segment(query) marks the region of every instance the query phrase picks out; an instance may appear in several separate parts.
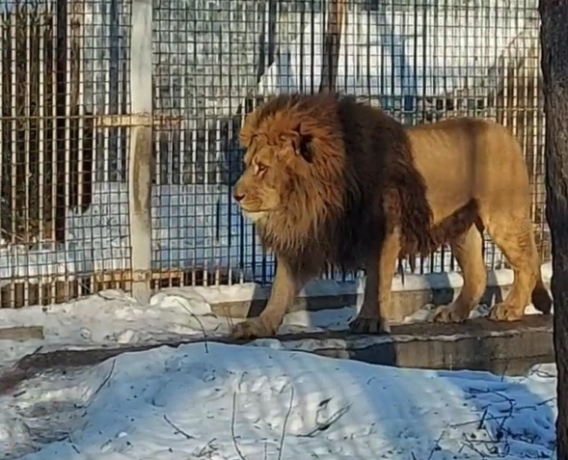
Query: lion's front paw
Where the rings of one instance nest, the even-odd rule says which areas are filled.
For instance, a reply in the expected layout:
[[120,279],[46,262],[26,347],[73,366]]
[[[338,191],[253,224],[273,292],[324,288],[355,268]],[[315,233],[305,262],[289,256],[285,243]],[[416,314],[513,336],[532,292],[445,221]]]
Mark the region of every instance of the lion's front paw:
[[387,319],[383,318],[373,317],[363,317],[359,316],[349,323],[349,328],[352,333],[357,334],[390,334],[390,326]]
[[469,312],[463,308],[462,309],[459,305],[453,304],[438,307],[434,313],[433,320],[434,322],[453,323],[460,323],[466,321],[469,317]]
[[514,305],[506,303],[499,303],[493,307],[489,314],[489,319],[496,321],[516,321],[521,319],[524,315],[524,308],[520,308]]
[[275,336],[279,326],[274,326],[268,321],[261,317],[248,319],[234,326],[231,332],[231,337],[234,339],[243,339],[266,338]]

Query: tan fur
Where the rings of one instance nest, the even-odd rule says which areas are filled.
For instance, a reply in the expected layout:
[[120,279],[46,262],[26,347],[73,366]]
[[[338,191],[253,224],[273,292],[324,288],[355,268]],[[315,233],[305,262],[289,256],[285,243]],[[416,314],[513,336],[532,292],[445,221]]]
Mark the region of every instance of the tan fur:
[[241,132],[241,143],[246,148],[244,173],[234,187],[234,195],[246,215],[255,221],[262,244],[276,255],[277,270],[267,307],[258,318],[250,319],[234,327],[233,337],[271,336],[275,334],[287,309],[305,283],[319,275],[327,263],[349,270],[365,268],[367,276],[362,310],[350,326],[352,332],[387,332],[392,280],[398,257],[429,253],[445,242],[451,242],[466,279],[461,294],[453,305],[438,310],[437,319],[445,321],[462,321],[485,290],[485,268],[481,254],[480,231],[485,226],[513,265],[517,274],[511,295],[492,312],[495,319],[518,319],[534,290],[541,301],[537,308],[550,311],[550,299],[542,284],[539,262],[528,212],[530,203],[527,172],[516,141],[503,127],[485,121],[466,119],[452,120],[407,130],[384,112],[356,102],[353,97],[325,93],[315,95],[285,95],[274,98],[249,116]]
[[514,268],[515,278],[511,291],[505,300],[492,309],[490,317],[496,320],[517,320],[523,316],[525,307],[532,301],[536,308],[546,314],[550,313],[552,301],[543,283],[530,212],[531,200],[528,173],[519,144],[515,138],[505,127],[487,120],[467,118],[454,118],[433,124],[416,126],[408,129],[416,166],[428,186],[427,198],[434,215],[434,226],[465,203],[476,203],[476,215],[468,219],[470,225],[465,233],[449,240],[464,277],[464,285],[456,301],[451,305],[439,308],[435,316],[438,321],[462,321],[467,319],[473,307],[478,303],[486,288],[486,270],[482,253],[483,242],[481,233],[486,230]]

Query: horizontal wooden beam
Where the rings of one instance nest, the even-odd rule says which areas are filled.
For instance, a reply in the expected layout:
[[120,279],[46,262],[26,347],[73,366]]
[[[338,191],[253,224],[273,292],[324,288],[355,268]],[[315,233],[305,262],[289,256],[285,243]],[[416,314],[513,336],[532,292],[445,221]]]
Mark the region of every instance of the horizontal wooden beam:
[[182,117],[170,117],[147,114],[149,115],[107,115],[95,117],[95,121],[94,125],[95,129],[99,129],[117,127],[142,127],[173,128],[179,129],[181,127]]
[[12,327],[0,328],[0,340],[12,340],[21,342],[34,339],[44,339],[44,330],[43,326],[23,326],[19,327]]

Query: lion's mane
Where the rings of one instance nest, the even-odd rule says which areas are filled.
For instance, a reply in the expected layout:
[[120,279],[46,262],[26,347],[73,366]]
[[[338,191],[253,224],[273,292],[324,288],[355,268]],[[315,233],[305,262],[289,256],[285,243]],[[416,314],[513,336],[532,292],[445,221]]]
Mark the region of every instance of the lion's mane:
[[315,95],[297,94],[277,96],[250,114],[240,132],[241,143],[247,148],[256,135],[275,143],[285,133],[296,129],[307,145],[310,167],[299,170],[281,168],[281,174],[287,174],[293,185],[284,199],[293,204],[281,210],[272,211],[258,229],[259,236],[264,247],[297,266],[322,267],[326,262],[339,268],[353,270],[360,268],[366,257],[382,243],[386,233],[398,227],[401,233],[401,256],[421,253],[428,254],[446,239],[449,233],[458,234],[466,230],[472,223],[468,217],[476,214],[476,209],[464,209],[454,215],[450,222],[443,222],[432,229],[432,213],[426,197],[426,183],[414,165],[408,136],[403,126],[381,110],[358,102],[354,97],[328,93],[320,93]]

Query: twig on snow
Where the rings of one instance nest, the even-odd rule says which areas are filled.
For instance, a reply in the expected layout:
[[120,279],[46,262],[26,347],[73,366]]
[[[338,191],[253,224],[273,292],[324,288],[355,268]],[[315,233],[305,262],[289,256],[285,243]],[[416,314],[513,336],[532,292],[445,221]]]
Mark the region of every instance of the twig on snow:
[[509,406],[506,416],[502,418],[499,424],[497,433],[496,431],[497,440],[501,440],[505,431],[504,426],[505,422],[510,419],[515,411],[515,401],[505,395],[500,393],[496,392],[494,393],[500,396],[508,402]]
[[107,385],[113,375],[116,363],[116,359],[115,357],[112,361],[111,368],[108,373],[105,377],[102,382],[94,393],[92,397],[93,399],[98,394],[105,385]]
[[209,352],[208,340],[208,336],[204,326],[202,322],[196,314],[194,313],[176,298],[176,302],[187,312],[195,319],[196,319],[198,323],[201,328],[201,332],[203,333],[204,341],[204,346],[206,354],[210,353]]
[[348,412],[351,407],[351,404],[347,404],[347,405],[343,407],[336,413],[324,424],[319,425],[306,434],[300,434],[296,436],[300,437],[313,437],[316,433],[321,432],[326,430]]
[[231,435],[234,446],[236,451],[238,455],[241,460],[246,460],[246,459],[243,454],[238,445],[235,433],[236,408],[237,395],[236,391],[234,391],[233,396],[232,410],[231,423]]
[[284,444],[286,436],[286,431],[288,423],[289,418],[292,410],[294,397],[294,393],[295,393],[293,384],[290,383],[291,392],[290,393],[290,400],[287,412],[284,419],[279,447],[278,460],[281,460],[282,457]]
[[[479,439],[463,434],[463,438],[467,443],[466,447],[486,458],[504,458],[510,454],[511,446],[507,438],[516,436],[505,426],[507,421],[511,419],[522,410],[531,409],[535,409],[540,406],[545,405],[556,398],[553,397],[535,404],[522,406],[517,406],[516,401],[508,396],[499,391],[489,389],[486,391],[477,391],[477,393],[482,393],[496,395],[504,401],[508,403],[509,407],[505,410],[503,415],[492,415],[489,410],[493,403],[488,404],[484,409],[481,420],[450,425],[453,428],[475,423],[478,430],[483,429],[490,440]],[[480,445],[484,447],[485,453],[481,452],[475,445]],[[487,421],[492,421],[491,425],[495,424],[492,430]]]
[[442,439],[445,434],[445,430],[444,430],[437,439],[435,443],[435,444],[431,450],[427,460],[431,460],[435,452],[441,449],[439,445]]
[[169,419],[165,413],[163,417],[167,424],[171,426],[178,433],[182,434],[186,439],[190,440],[195,438],[196,437],[192,436],[180,428]]
[[463,449],[463,447],[466,447],[478,455],[482,458],[486,459],[488,456],[488,454],[481,451],[473,444],[472,440],[467,437],[464,432],[463,436],[465,443],[464,441],[461,448],[460,449],[460,453]]
[[205,457],[203,456],[208,455],[212,459],[211,454],[217,450],[217,448],[215,444],[216,438],[214,437],[205,444],[199,451],[195,456],[198,458]]
[[[435,443],[430,452],[427,460],[431,460],[435,452],[441,450],[441,448],[439,444],[441,441],[445,433],[444,429],[442,432],[435,442]],[[414,452],[411,452],[411,454],[412,460],[418,460]]]

